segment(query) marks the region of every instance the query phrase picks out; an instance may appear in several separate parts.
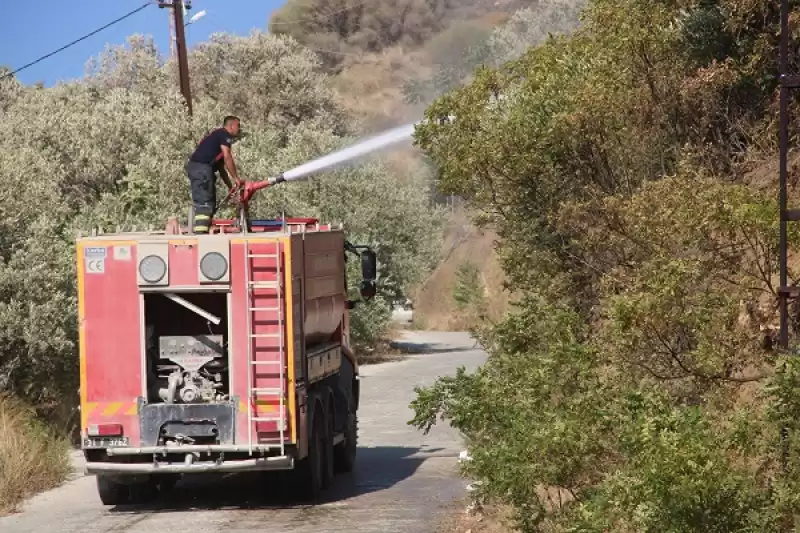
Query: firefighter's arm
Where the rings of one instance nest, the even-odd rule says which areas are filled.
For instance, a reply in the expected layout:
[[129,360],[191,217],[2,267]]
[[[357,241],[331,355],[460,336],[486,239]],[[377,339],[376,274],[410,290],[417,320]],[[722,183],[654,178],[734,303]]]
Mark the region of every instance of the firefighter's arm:
[[224,144],[221,147],[224,158],[224,166],[230,176],[234,179],[237,184],[241,183],[241,179],[239,178],[230,147]]
[[218,172],[221,178],[228,188],[231,189],[233,188],[233,185],[227,172],[224,165],[218,167]]

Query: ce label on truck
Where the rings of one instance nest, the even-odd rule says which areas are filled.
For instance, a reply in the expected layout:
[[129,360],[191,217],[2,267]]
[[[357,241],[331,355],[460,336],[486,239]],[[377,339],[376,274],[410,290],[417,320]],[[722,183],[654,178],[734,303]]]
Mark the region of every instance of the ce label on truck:
[[86,247],[84,250],[84,254],[85,272],[88,274],[103,274],[105,271],[105,263],[107,252],[107,248],[103,247]]

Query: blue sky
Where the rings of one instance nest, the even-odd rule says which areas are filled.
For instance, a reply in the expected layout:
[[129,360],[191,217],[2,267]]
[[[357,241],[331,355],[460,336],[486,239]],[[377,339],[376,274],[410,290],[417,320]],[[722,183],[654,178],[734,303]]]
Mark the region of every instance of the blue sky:
[[[104,25],[144,4],[145,0],[24,0],[3,8],[3,28],[0,32],[0,65],[15,69],[68,43]],[[16,76],[24,83],[44,82],[48,87],[59,81],[83,76],[86,61],[104,51],[106,44],[123,44],[127,36],[135,33],[152,35],[163,56],[169,54],[169,10],[152,5],[121,22],[60,53],[22,71]],[[252,29],[266,30],[270,14],[283,4],[285,0],[193,0],[188,16],[207,9],[207,16],[186,28],[188,46],[207,39],[212,33],[225,32],[242,35],[249,34]]]

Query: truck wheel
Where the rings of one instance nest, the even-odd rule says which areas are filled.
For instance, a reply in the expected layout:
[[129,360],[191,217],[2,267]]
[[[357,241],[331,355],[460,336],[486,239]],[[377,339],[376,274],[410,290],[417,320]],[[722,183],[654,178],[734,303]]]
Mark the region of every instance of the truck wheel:
[[148,503],[158,498],[158,486],[154,479],[150,479],[150,480],[133,484],[129,486],[131,504],[141,504]]
[[161,475],[158,484],[158,489],[160,493],[165,494],[171,492],[180,479],[180,475]]
[[96,478],[98,494],[102,503],[105,505],[122,505],[128,502],[130,494],[129,487],[123,484],[117,483],[110,480],[107,477],[98,475]]
[[324,445],[323,452],[322,486],[324,490],[332,486],[334,475],[334,451],[333,440],[335,429],[333,415],[329,412],[325,422],[327,427],[323,441]]
[[340,473],[350,472],[354,469],[357,450],[357,414],[351,413],[348,418],[348,423],[346,428],[344,441],[336,445],[334,449],[334,464],[336,471]]
[[320,497],[322,488],[324,442],[325,434],[322,416],[315,416],[315,420],[309,440],[309,452],[307,457],[301,461],[297,471],[297,479],[299,486],[300,498],[307,501],[315,501]]

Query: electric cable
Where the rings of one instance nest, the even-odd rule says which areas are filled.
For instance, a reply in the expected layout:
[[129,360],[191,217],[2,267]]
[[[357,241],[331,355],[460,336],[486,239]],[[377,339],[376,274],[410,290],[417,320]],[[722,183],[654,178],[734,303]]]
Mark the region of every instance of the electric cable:
[[42,61],[104,30],[126,19],[153,4],[153,1],[149,1],[138,8],[95,30],[90,33],[83,36],[62,47],[39,58],[13,71],[0,76],[0,80],[13,76],[21,71]]
[[[155,2],[149,1],[137,8],[125,14],[103,26],[41,57],[14,70],[6,73],[0,76],[0,80],[11,77],[24,70],[69,48],[118,23],[136,14]],[[320,18],[326,18],[361,6],[369,2],[364,0],[335,11],[322,14],[320,17],[287,21],[278,21],[271,24],[273,25],[285,25],[316,21]],[[356,54],[329,50],[317,49],[310,47],[306,47],[318,52],[347,56],[360,57],[362,54]]]

